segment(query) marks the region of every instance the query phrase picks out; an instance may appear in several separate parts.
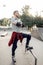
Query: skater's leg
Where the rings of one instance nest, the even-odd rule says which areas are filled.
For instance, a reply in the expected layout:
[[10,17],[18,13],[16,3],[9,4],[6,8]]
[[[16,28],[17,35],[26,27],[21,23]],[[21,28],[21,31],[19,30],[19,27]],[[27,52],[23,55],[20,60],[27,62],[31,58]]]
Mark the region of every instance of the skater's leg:
[[17,47],[18,46],[14,45],[12,47],[12,56],[15,56],[15,51]]
[[25,49],[30,50],[28,49],[33,49],[33,47],[29,47],[29,43],[31,39],[31,35],[22,33],[23,38],[27,38],[26,43]]
[[15,63],[14,57],[15,59],[15,51],[17,47],[17,43],[18,39],[15,39],[14,43],[13,41],[12,52],[12,59]]
[[26,46],[27,49],[29,44],[29,43],[31,39],[31,35],[27,35]]
[[31,35],[22,33],[23,38],[27,38],[26,41],[26,48],[29,44],[29,42],[31,38]]

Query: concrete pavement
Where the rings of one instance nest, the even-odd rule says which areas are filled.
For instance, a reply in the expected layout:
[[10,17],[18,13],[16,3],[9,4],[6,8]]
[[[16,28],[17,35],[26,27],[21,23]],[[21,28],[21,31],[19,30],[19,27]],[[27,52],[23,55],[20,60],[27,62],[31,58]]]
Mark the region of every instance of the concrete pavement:
[[[8,44],[11,34],[11,31],[7,31],[8,33],[8,35],[4,37],[0,37],[0,65],[14,65],[12,61],[11,54],[11,47],[13,46],[9,47]],[[26,39],[23,39],[22,46],[19,40],[18,43],[18,48],[16,50],[16,65],[34,65],[35,62],[33,61],[35,61],[33,57],[29,51],[28,50],[25,54],[25,45]],[[37,58],[37,65],[43,65],[43,42],[38,40],[39,39],[37,39],[33,37],[32,37],[30,42],[30,46],[33,46],[34,49],[32,50],[34,54]]]

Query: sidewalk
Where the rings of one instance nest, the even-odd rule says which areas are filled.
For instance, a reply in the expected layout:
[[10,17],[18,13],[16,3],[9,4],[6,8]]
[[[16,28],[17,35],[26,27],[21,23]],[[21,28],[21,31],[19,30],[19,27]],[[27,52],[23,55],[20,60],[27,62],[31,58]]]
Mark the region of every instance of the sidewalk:
[[[11,34],[11,31],[8,31],[8,35],[4,37],[0,37],[0,65],[15,65],[12,63],[11,54],[11,47],[13,46],[9,47],[8,46],[8,42],[10,38]],[[25,41],[26,43],[25,38],[22,43],[22,46],[21,44],[18,40],[18,47],[16,51],[16,65],[34,65],[34,59],[30,52],[28,50],[25,54]],[[38,40],[39,39],[37,39],[33,37],[32,37],[30,42],[30,46],[33,46],[34,49],[32,50],[34,54],[37,58],[37,65],[43,65],[43,42]]]

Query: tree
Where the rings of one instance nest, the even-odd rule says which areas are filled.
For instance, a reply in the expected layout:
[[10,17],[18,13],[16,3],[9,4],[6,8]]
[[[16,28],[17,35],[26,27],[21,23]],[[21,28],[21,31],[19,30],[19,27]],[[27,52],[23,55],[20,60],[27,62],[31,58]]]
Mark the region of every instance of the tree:
[[35,17],[31,16],[29,13],[29,8],[30,8],[27,4],[24,8],[23,6],[22,13],[23,11],[21,18],[22,22],[27,26],[30,28],[31,27],[34,25],[36,25],[38,27],[43,27],[43,18],[40,16],[38,16],[38,12],[37,11]]
[[1,26],[3,22],[1,18],[0,23]]
[[26,26],[31,27],[33,26],[33,22],[31,21],[33,21],[33,17],[31,16],[30,16],[29,12],[29,8],[31,8],[27,5],[24,7],[23,7],[22,11],[23,13],[21,17],[22,22],[26,25]]
[[28,5],[24,5],[26,6],[22,8],[22,10],[23,14],[28,15],[29,15],[29,11],[28,11],[30,7]]
[[3,23],[2,24],[3,26],[7,26],[8,22],[8,19],[7,18],[3,18]]

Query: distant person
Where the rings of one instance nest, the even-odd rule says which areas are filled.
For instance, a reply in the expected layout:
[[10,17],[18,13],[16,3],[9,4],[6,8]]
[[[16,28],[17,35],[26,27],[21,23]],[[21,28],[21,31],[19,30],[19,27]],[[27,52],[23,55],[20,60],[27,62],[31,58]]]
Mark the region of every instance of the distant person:
[[31,35],[30,34],[26,34],[19,31],[23,30],[21,28],[25,27],[24,26],[23,22],[20,20],[20,15],[18,11],[17,10],[13,12],[13,17],[11,19],[12,26],[12,30],[13,30],[11,38],[8,44],[10,47],[12,43],[13,44],[12,47],[12,59],[15,63],[16,62],[15,57],[15,51],[17,47],[17,43],[19,39],[22,44],[22,42],[23,38],[27,38],[26,42],[26,46],[24,47],[28,50],[33,48],[28,46],[29,44],[30,38],[31,40]]

